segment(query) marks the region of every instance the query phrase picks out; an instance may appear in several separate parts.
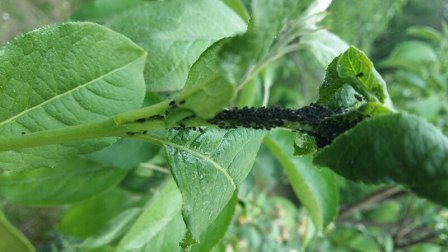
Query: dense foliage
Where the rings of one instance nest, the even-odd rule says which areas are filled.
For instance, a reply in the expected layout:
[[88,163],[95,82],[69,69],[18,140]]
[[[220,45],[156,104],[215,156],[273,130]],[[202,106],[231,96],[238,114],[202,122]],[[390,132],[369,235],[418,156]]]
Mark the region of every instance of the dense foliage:
[[[13,226],[43,208],[41,215],[47,217],[37,228],[50,232],[43,242],[29,234],[38,251],[96,251],[222,251],[226,249],[268,251],[292,249],[374,251],[389,251],[411,247],[414,251],[437,250],[446,245],[448,193],[448,165],[447,114],[448,30],[445,22],[439,30],[425,26],[412,26],[406,31],[412,39],[397,42],[387,57],[378,61],[378,71],[367,55],[320,25],[332,1],[258,0],[133,1],[97,0],[80,6],[68,22],[46,26],[16,37],[0,49],[0,193],[3,206],[0,215],[0,251],[34,251],[34,246]],[[323,22],[367,52],[374,51],[376,37],[388,30],[388,25],[406,5],[406,1],[371,1],[364,11],[373,14],[378,7],[388,9],[385,18],[378,12],[369,27],[352,27],[366,34],[358,37],[342,27],[359,16],[346,10],[348,1],[340,0],[330,7],[336,12]]]

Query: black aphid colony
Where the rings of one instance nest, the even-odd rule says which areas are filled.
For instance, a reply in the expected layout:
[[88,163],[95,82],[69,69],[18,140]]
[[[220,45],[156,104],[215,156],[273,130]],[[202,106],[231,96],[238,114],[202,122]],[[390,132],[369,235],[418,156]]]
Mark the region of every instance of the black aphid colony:
[[284,127],[299,131],[305,132],[314,137],[319,148],[329,144],[336,137],[343,132],[356,125],[363,118],[362,114],[346,117],[339,112],[317,104],[309,104],[311,105],[296,109],[274,107],[268,108],[266,107],[252,108],[245,107],[241,109],[235,108],[224,110],[219,113],[213,118],[208,120],[208,122],[222,128],[228,129],[240,127],[258,129],[264,129],[269,130],[276,127]]

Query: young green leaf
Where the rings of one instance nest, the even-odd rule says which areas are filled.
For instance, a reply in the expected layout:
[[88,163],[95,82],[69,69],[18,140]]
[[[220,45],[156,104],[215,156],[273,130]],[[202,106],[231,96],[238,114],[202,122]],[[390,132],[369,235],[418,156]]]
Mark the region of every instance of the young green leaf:
[[19,204],[36,205],[50,205],[70,203],[75,202],[91,197],[116,186],[124,177],[128,170],[124,169],[100,166],[92,162],[78,160],[76,163],[73,158],[69,163],[62,165],[62,168],[44,168],[14,172],[6,172],[0,176],[0,194],[9,200]]
[[325,105],[337,109],[351,109],[356,108],[357,100],[362,99],[364,102],[379,103],[392,110],[392,104],[387,91],[386,84],[374,67],[369,58],[363,52],[353,47],[351,47],[342,54],[334,59],[327,69],[327,73],[323,84],[319,90],[319,97],[318,104]]
[[36,250],[23,234],[18,231],[6,218],[2,212],[0,212],[0,251],[28,252],[32,252]]
[[321,230],[328,226],[333,221],[337,214],[338,204],[338,194],[335,177],[333,173],[324,169],[318,170],[313,167],[310,156],[306,156],[298,157],[293,154],[293,148],[294,134],[287,132],[276,131],[264,139],[265,144],[279,161],[286,173],[295,193],[309,213],[317,229]]
[[111,19],[106,25],[128,36],[149,52],[150,56],[145,67],[145,77],[149,91],[155,92],[180,90],[184,85],[190,68],[205,49],[220,39],[244,32],[246,25],[236,13],[225,4],[217,0],[198,0],[194,1],[175,0],[171,1],[155,1],[141,5]]
[[398,183],[407,186],[410,190],[423,197],[427,198],[448,207],[448,201],[446,196],[448,192],[448,139],[436,128],[420,117],[402,113],[378,116],[362,122],[352,129],[335,139],[333,143],[316,153],[314,163],[329,167],[336,172],[349,179],[366,183]]
[[262,140],[264,132],[247,129],[224,130],[213,128],[207,128],[204,132],[186,131],[175,132],[166,140],[161,141],[165,147],[170,167],[177,184],[182,194],[183,202],[182,214],[193,239],[197,241],[201,234],[213,223],[232,197],[237,187],[245,178],[251,169]]
[[[145,88],[142,71],[147,53],[125,37],[102,26],[90,23],[66,23],[59,25],[53,25],[41,28],[16,38],[0,50],[0,137],[20,136],[28,133],[77,125],[104,120],[118,113],[140,107],[143,101]],[[114,139],[100,139],[89,141],[13,151],[0,152],[0,168],[16,170],[35,167],[54,167],[58,160],[65,160],[76,154],[92,152],[111,143]]]

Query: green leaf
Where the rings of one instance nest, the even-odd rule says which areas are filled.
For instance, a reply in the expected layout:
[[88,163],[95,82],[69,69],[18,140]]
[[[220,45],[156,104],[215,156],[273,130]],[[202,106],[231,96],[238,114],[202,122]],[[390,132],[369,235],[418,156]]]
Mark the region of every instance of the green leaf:
[[25,236],[12,225],[6,218],[2,212],[0,212],[0,251],[28,252],[36,251],[32,245]]
[[310,156],[304,156],[298,157],[293,155],[293,148],[294,134],[284,131],[275,131],[264,139],[265,144],[279,161],[286,173],[295,193],[309,213],[317,229],[321,230],[328,226],[333,221],[337,214],[338,204],[338,194],[335,177],[331,171],[324,169],[316,169],[312,164]]
[[349,48],[348,44],[338,36],[326,30],[319,30],[312,33],[306,34],[300,38],[301,44],[313,54],[322,66],[326,67],[330,64],[333,59]]
[[203,233],[199,240],[202,241],[198,244],[193,245],[191,251],[194,252],[206,252],[211,251],[214,246],[220,241],[225,234],[232,219],[234,214],[236,205],[238,201],[238,193],[239,192],[235,191],[234,195],[221,212],[216,219],[209,227],[206,232]]
[[163,188],[151,203],[147,207],[139,217],[128,232],[119,243],[117,247],[117,251],[177,251],[181,251],[179,244],[183,237],[186,229],[181,215],[182,197],[173,180],[170,180]]
[[173,132],[168,140],[163,140],[171,170],[183,197],[183,204],[182,213],[188,229],[195,240],[213,223],[232,197],[237,187],[245,178],[251,169],[262,140],[264,133],[260,131],[245,129],[224,130],[213,128],[207,128],[203,133],[194,131],[187,131]]
[[406,68],[412,70],[417,70],[430,64],[434,64],[438,60],[437,55],[433,48],[428,44],[424,42],[418,41],[406,41],[397,45],[393,50],[388,58],[380,64],[383,67],[399,67]]
[[249,23],[249,20],[250,18],[245,7],[244,6],[243,2],[240,0],[221,0],[230,7],[236,13],[246,22],[244,23]]
[[[0,137],[20,136],[27,133],[60,128],[103,120],[121,112],[141,107],[144,97],[144,81],[142,73],[146,53],[127,38],[104,27],[90,23],[64,23],[66,24],[46,26],[16,38],[0,50]],[[61,145],[54,145],[17,151],[0,152],[0,168],[17,170],[27,168],[54,167],[58,161],[67,159],[76,154],[87,153],[100,149],[111,143],[114,140],[105,138]]]
[[350,47],[347,51],[342,54],[338,61],[337,69],[338,75],[341,79],[351,85],[356,91],[364,96],[367,101],[374,102],[378,101],[383,104],[391,103],[387,90],[386,84],[374,67],[372,62],[370,60],[364,53],[353,47]]
[[59,231],[65,235],[78,237],[81,238],[86,238],[96,233],[112,218],[129,207],[130,200],[125,192],[119,189],[115,189],[103,194],[93,197],[70,206],[64,215],[59,225]]
[[114,15],[116,15],[126,10],[136,6],[140,5],[146,1],[144,0],[129,0],[125,1],[119,0],[95,0],[86,3],[74,12],[71,16],[72,20],[85,21],[104,22],[108,18]]
[[439,43],[443,40],[443,36],[440,32],[433,28],[429,26],[411,26],[413,27],[409,27],[406,31],[407,34],[410,35],[429,40],[430,41],[437,43]]
[[419,117],[401,113],[378,116],[362,122],[352,129],[336,138],[332,144],[319,151],[315,156],[314,162],[319,165],[327,166],[336,172],[349,179],[366,183],[397,183],[407,185],[412,192],[448,207],[448,201],[446,196],[448,192],[448,139],[435,127]]
[[159,151],[159,147],[144,141],[133,139],[122,138],[112,145],[97,152],[92,153],[85,156],[87,158],[103,165],[106,166],[122,168],[131,168],[135,167],[141,163],[149,160],[156,155]]
[[126,233],[140,213],[142,208],[137,207],[131,208],[126,210],[110,219],[104,227],[98,232],[84,241],[80,246],[84,248],[99,248],[106,245],[111,243],[116,240],[124,234]]
[[153,92],[180,90],[184,86],[190,67],[209,46],[220,39],[244,32],[246,25],[236,13],[225,4],[217,0],[199,0],[193,1],[174,0],[170,1],[156,1],[144,4],[125,12],[110,20],[107,25],[131,38],[138,44],[147,50],[150,56],[145,67],[145,77],[148,89]]
[[186,102],[180,107],[194,112],[198,116],[205,118],[209,118],[228,104],[231,100],[235,92],[235,87],[223,78],[220,73],[217,63],[218,58],[217,54],[222,46],[222,43],[216,43],[204,52],[199,59],[193,66],[190,71],[185,87],[178,95],[178,100],[183,100]]
[[90,162],[78,160],[78,162],[72,161],[63,168],[44,168],[14,172],[5,172],[0,178],[0,194],[12,201],[19,204],[36,205],[54,205],[75,202],[91,197],[116,186],[124,177],[128,170],[124,169],[115,168],[100,166]]
[[298,1],[288,0],[268,1],[270,0],[255,0],[251,2],[252,12],[250,21],[247,32],[230,40],[223,48],[221,54],[221,60],[220,65],[228,80],[233,83],[237,83],[257,64],[265,57],[269,54],[271,46],[278,35],[287,23],[298,16]]

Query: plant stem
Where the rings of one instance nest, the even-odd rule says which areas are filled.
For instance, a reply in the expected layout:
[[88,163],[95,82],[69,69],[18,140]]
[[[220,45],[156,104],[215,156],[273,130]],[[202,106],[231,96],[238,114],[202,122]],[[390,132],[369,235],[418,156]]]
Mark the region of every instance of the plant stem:
[[399,187],[387,187],[389,188],[384,188],[380,190],[368,195],[364,198],[359,201],[349,205],[341,209],[339,213],[339,218],[341,219],[345,218],[349,216],[354,212],[356,211],[368,209],[373,206],[374,206],[379,202],[391,197],[392,196],[400,193],[404,190]]
[[53,144],[58,144],[98,137],[111,137],[124,136],[128,132],[135,132],[154,129],[164,128],[166,123],[162,120],[153,120],[142,123],[135,123],[120,125],[116,125],[114,118],[103,121],[58,129],[46,130],[28,134],[21,136],[0,138],[0,151],[5,151],[39,146]]

